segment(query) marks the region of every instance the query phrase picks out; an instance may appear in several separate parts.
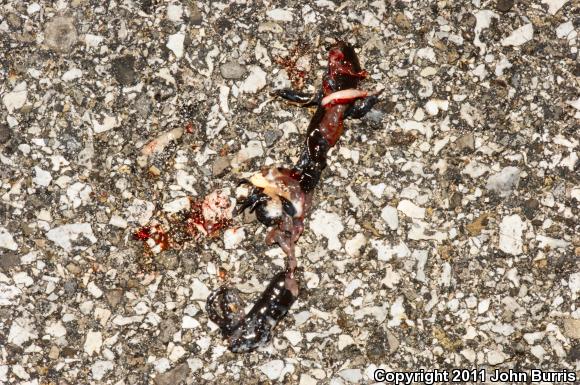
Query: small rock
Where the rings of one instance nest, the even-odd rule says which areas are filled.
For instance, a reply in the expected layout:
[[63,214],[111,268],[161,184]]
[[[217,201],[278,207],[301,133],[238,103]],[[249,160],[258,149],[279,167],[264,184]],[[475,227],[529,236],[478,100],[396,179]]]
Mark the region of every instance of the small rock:
[[564,333],[567,337],[575,339],[580,339],[580,319],[576,319],[568,318],[569,319],[564,319],[563,323],[564,329]]
[[324,212],[326,211],[318,210],[312,214],[309,224],[310,229],[318,236],[323,236],[328,239],[328,249],[333,250],[340,250],[341,243],[338,237],[344,229],[340,216],[334,213]]
[[274,145],[283,135],[283,133],[279,130],[266,130],[264,134],[264,140],[267,147],[270,147]]
[[397,209],[391,206],[385,206],[381,212],[381,217],[385,222],[387,225],[391,230],[395,230],[398,228],[399,224],[398,213]]
[[201,25],[203,20],[203,16],[200,10],[197,5],[197,1],[188,1],[187,3],[189,7],[189,14],[190,12],[189,19],[190,23],[194,25]]
[[225,170],[227,170],[230,166],[230,160],[226,157],[217,157],[213,163],[212,168],[212,172],[213,176],[219,176],[223,174]]
[[580,293],[580,271],[576,273],[570,274],[569,279],[569,283],[568,283],[570,290],[572,294]]
[[0,248],[8,249],[9,250],[16,251],[18,248],[18,246],[11,235],[6,228],[2,227],[0,227]]
[[87,289],[92,296],[96,298],[100,298],[103,294],[103,291],[92,281],[87,285]]
[[520,46],[531,40],[533,38],[534,32],[533,26],[531,23],[523,26],[515,30],[507,37],[502,40],[501,43],[504,46]]
[[294,346],[298,345],[303,339],[302,333],[298,331],[294,330],[287,330],[283,332],[284,337]]
[[60,352],[59,348],[58,347],[53,345],[50,350],[48,354],[48,357],[53,360],[57,360],[59,358]]
[[117,82],[124,86],[130,86],[135,84],[138,79],[138,75],[135,69],[135,58],[129,54],[125,56],[113,59],[111,63],[111,71]]
[[183,57],[184,47],[185,35],[183,32],[179,32],[169,36],[166,46],[167,48],[171,50],[178,59],[182,57]]
[[225,231],[223,236],[224,242],[224,249],[229,250],[236,249],[239,244],[245,239],[245,232],[243,228],[230,228]]
[[266,73],[258,66],[250,66],[250,73],[247,77],[242,83],[239,88],[241,93],[256,93],[267,85],[266,78]]
[[414,218],[422,219],[425,218],[425,209],[421,207],[417,206],[412,202],[408,200],[401,200],[396,209],[402,212],[409,217]]
[[185,382],[190,372],[190,369],[187,363],[185,362],[162,374],[157,375],[154,380],[155,385],[176,385],[181,384]]
[[259,368],[270,380],[274,380],[278,379],[281,375],[285,365],[284,366],[284,361],[280,360],[272,360],[260,366]]
[[491,175],[488,179],[486,186],[488,190],[494,191],[502,197],[506,197],[510,195],[514,189],[516,189],[518,185],[520,177],[520,169],[516,167],[509,166],[504,168],[497,174]]
[[546,350],[540,345],[535,345],[531,347],[530,352],[537,358],[541,361],[542,361],[546,353]]
[[539,202],[537,199],[531,198],[524,202],[523,212],[526,217],[530,220],[534,218],[539,207]]
[[225,63],[220,66],[220,70],[221,76],[225,79],[229,79],[238,80],[242,78],[246,72],[246,67],[234,61],[230,61]]
[[0,124],[0,144],[4,144],[8,142],[10,140],[11,136],[11,131],[8,125],[4,124]]
[[361,250],[366,244],[367,240],[365,236],[361,233],[358,233],[355,237],[345,242],[345,250],[350,257],[356,257],[360,256]]
[[496,9],[501,12],[508,12],[512,8],[514,4],[514,0],[498,0],[497,2]]
[[9,113],[11,113],[23,107],[26,101],[27,97],[27,83],[24,81],[17,84],[12,90],[12,91],[5,94],[2,99],[5,106]]
[[499,234],[499,248],[504,252],[508,254],[517,255],[521,254],[523,250],[523,242],[522,238],[524,223],[518,215],[514,213],[514,215],[504,217],[500,225]]
[[89,356],[95,353],[99,354],[103,341],[101,332],[95,331],[88,331],[84,346],[84,350]]
[[271,19],[275,21],[291,22],[293,19],[293,15],[291,11],[284,9],[277,8],[266,12],[266,15]]
[[192,283],[191,286],[192,293],[191,296],[191,300],[198,300],[205,301],[209,295],[211,293],[210,292],[206,285],[197,278],[195,278]]
[[56,16],[47,23],[44,30],[44,44],[50,49],[57,52],[62,53],[70,52],[77,41],[77,32],[73,18],[65,16]]
[[469,133],[462,136],[458,139],[456,140],[455,144],[457,148],[458,151],[462,151],[465,150],[471,152],[475,150],[475,142],[474,135],[473,133]]
[[73,242],[80,244],[74,247],[74,249],[85,249],[87,246],[85,240],[87,240],[91,243],[95,243],[97,240],[93,233],[90,223],[76,223],[74,224],[69,224],[60,226],[52,229],[47,232],[47,238],[66,251],[72,251],[73,249]]
[[502,363],[507,359],[507,355],[504,353],[500,351],[491,351],[487,353],[487,359],[489,364],[493,366],[498,365]]
[[14,286],[7,285],[4,283],[0,283],[0,306],[7,306],[15,304],[18,302],[18,298],[22,292],[18,287]]
[[548,13],[552,14],[550,15],[554,15],[570,0],[542,0],[542,4],[547,4],[548,8]]
[[178,22],[182,21],[183,12],[183,8],[181,4],[169,4],[167,7],[167,12],[166,14],[168,19],[174,22]]
[[100,360],[94,363],[91,368],[92,375],[94,380],[100,381],[106,376],[107,372],[108,372],[114,369],[114,365],[112,361],[108,361]]
[[348,382],[358,384],[361,382],[363,376],[362,375],[362,371],[359,369],[345,369],[338,372],[338,376],[342,378]]

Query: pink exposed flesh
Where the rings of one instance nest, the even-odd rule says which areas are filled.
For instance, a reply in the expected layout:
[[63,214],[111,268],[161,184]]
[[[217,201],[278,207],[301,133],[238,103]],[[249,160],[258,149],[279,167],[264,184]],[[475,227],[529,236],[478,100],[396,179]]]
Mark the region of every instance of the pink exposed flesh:
[[347,89],[345,90],[338,91],[328,95],[323,98],[321,104],[322,106],[340,104],[344,104],[349,103],[357,99],[364,98],[369,95],[367,91],[352,89]]

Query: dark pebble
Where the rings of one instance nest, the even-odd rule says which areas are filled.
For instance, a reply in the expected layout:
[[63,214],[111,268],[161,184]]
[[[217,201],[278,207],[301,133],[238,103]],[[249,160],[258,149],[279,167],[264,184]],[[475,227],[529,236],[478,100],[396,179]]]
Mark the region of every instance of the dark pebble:
[[266,146],[270,147],[276,143],[282,136],[282,133],[278,130],[267,130],[264,134],[264,138]]
[[187,377],[190,372],[190,369],[187,363],[183,363],[178,366],[162,374],[157,375],[154,381],[156,385],[174,385],[179,384],[185,381]]
[[116,80],[123,86],[129,86],[133,85],[137,82],[138,78],[137,72],[135,70],[135,58],[129,54],[125,56],[113,59],[111,65],[111,71]]
[[514,0],[498,0],[497,3],[497,7],[496,5],[497,10],[501,11],[502,12],[506,12],[510,11],[514,4]]
[[458,207],[461,207],[462,203],[462,194],[458,192],[454,192],[450,198],[449,203],[451,209],[454,209]]
[[68,295],[74,295],[76,292],[77,288],[77,284],[76,280],[72,279],[70,279],[65,282],[64,287],[65,293]]
[[194,25],[201,25],[201,24],[203,20],[202,15],[198,7],[194,1],[188,3],[190,3],[190,23]]
[[524,203],[523,211],[525,216],[530,220],[531,220],[535,217],[537,209],[539,208],[539,204],[538,200],[537,200],[533,198],[526,200]]
[[11,135],[11,131],[7,124],[0,124],[0,144],[4,144],[7,143],[10,139]]

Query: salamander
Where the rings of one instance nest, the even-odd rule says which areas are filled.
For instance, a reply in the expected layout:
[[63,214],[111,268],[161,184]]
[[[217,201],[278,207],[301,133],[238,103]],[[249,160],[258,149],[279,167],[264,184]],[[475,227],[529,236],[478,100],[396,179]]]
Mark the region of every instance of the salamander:
[[280,89],[273,92],[273,96],[303,107],[317,106],[308,128],[305,142],[298,161],[291,168],[277,167],[264,168],[250,178],[240,181],[250,186],[250,194],[239,200],[233,215],[239,214],[247,209],[255,213],[259,222],[271,228],[266,237],[266,244],[278,244],[287,255],[286,269],[276,274],[249,312],[245,314],[237,290],[223,286],[212,293],[207,300],[206,309],[210,320],[218,325],[232,352],[248,352],[266,344],[271,338],[273,328],[287,313],[299,295],[299,286],[295,276],[297,265],[294,246],[304,229],[304,220],[311,206],[313,192],[320,181],[321,175],[327,164],[327,153],[337,142],[344,131],[344,120],[362,118],[379,100],[380,92],[370,92],[359,89],[359,84],[368,74],[362,68],[352,45],[339,41],[328,52],[328,69],[323,78],[321,89],[313,94],[287,89]]

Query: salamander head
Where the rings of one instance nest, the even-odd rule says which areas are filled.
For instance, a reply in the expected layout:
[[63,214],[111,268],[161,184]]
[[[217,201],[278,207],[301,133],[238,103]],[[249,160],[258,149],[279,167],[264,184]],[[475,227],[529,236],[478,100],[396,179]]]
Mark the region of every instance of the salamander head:
[[304,209],[304,194],[300,187],[299,182],[293,174],[291,170],[276,168],[269,168],[261,171],[253,175],[250,179],[245,182],[253,186],[252,192],[240,204],[236,210],[237,214],[249,207],[251,211],[255,211],[257,219],[267,226],[272,226],[278,223],[284,215],[294,218],[302,216]]
[[339,42],[331,48],[329,52],[329,65],[338,67],[343,66],[349,66],[352,71],[358,73],[362,71],[359,60],[357,56],[353,46],[348,43],[344,42]]
[[354,89],[358,88],[359,81],[367,76],[366,71],[363,71],[353,46],[344,42],[339,42],[329,50],[329,63],[328,72],[323,82],[323,86],[325,95],[342,90],[349,89]]

